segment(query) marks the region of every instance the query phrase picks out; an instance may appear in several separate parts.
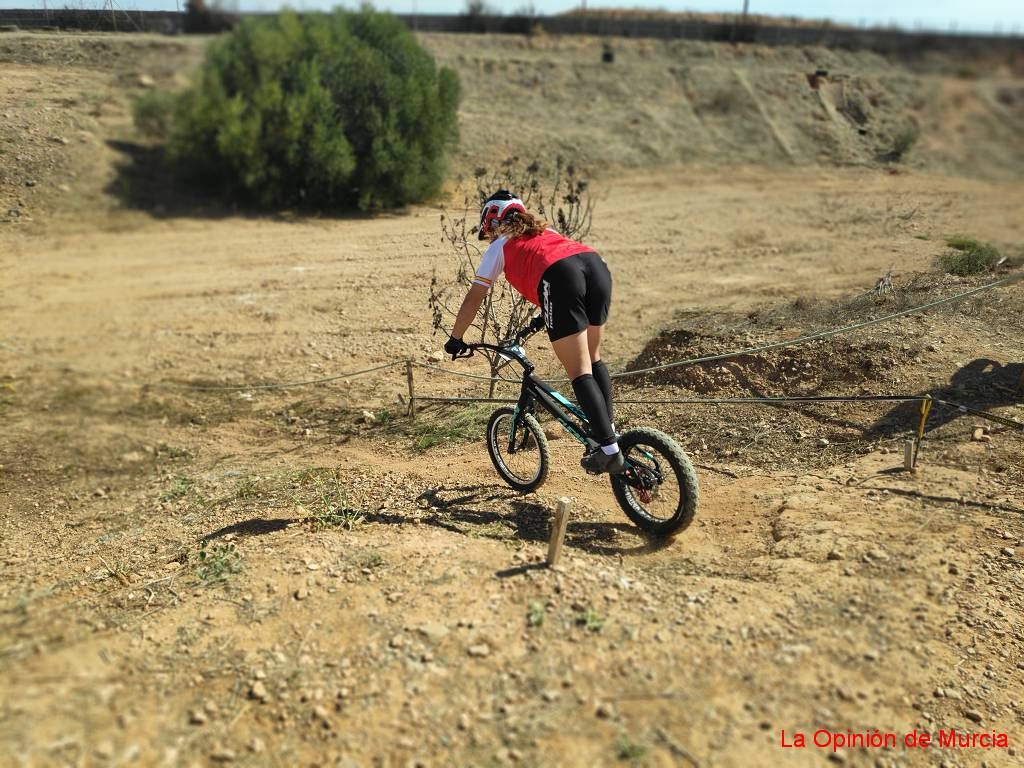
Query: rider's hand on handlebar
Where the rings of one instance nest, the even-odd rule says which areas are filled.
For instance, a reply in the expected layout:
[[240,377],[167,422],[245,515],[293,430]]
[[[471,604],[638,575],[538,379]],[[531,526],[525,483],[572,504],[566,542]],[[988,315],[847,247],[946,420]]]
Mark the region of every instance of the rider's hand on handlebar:
[[451,336],[450,335],[448,340],[444,346],[444,352],[452,356],[452,361],[463,355],[469,350],[469,346],[465,344],[462,339],[457,339]]
[[538,315],[532,319],[527,327],[527,331],[530,335],[536,333],[545,328],[545,323],[543,315]]

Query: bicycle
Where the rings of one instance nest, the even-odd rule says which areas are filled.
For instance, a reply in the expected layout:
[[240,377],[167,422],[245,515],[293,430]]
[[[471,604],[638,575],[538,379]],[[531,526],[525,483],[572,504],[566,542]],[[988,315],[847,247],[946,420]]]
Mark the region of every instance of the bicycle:
[[[524,493],[536,490],[547,480],[551,459],[547,438],[536,417],[537,403],[589,451],[599,448],[585,415],[579,407],[534,374],[535,365],[527,358],[522,343],[540,329],[532,323],[498,345],[480,343],[467,345],[467,351],[454,357],[470,357],[477,351],[500,358],[504,363],[492,367],[496,370],[516,361],[523,369],[521,390],[517,405],[500,407],[490,415],[486,430],[488,452],[497,472],[510,487]],[[628,518],[641,529],[660,536],[671,535],[687,527],[694,517],[698,502],[698,479],[690,460],[671,436],[652,428],[636,428],[618,435],[618,443],[624,457],[624,471],[610,477],[613,494]]]

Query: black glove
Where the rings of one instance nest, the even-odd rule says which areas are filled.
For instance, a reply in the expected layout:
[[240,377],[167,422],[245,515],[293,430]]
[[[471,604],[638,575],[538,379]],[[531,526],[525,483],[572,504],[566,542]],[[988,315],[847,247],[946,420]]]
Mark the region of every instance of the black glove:
[[545,328],[545,323],[543,315],[538,315],[532,319],[526,329],[530,333],[536,333]]
[[468,349],[468,346],[464,343],[462,339],[457,339],[450,335],[448,340],[444,346],[444,351],[451,356],[454,361],[459,356]]

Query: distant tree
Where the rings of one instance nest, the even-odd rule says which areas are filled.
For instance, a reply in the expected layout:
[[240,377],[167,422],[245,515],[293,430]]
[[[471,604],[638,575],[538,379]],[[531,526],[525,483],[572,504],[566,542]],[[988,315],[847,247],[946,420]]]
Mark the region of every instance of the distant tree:
[[153,136],[163,130],[170,165],[206,187],[263,206],[378,209],[404,205],[436,194],[445,176],[445,157],[456,137],[459,84],[454,70],[439,69],[404,25],[394,16],[366,11],[300,15],[290,12],[266,19],[245,19],[226,35],[212,43],[194,84],[161,107],[159,93],[146,97],[136,105],[136,125]]
[[471,17],[491,16],[500,15],[500,10],[495,6],[485,0],[466,0],[464,14]]

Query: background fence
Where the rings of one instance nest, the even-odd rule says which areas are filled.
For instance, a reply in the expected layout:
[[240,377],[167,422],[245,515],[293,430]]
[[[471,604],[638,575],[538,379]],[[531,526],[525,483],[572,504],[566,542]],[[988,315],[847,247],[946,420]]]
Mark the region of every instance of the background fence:
[[[542,31],[548,34],[695,40],[772,45],[820,46],[858,50],[870,50],[885,54],[910,55],[928,50],[942,50],[971,54],[1024,53],[1024,36],[961,34],[874,28],[870,29],[827,26],[793,26],[745,23],[738,17],[733,21],[717,21],[629,18],[611,18],[599,15],[516,16],[397,14],[411,28],[424,32],[534,34]],[[101,31],[141,31],[174,34],[212,28],[198,25],[197,19],[182,12],[122,10],[113,5],[103,10],[79,9],[0,9],[0,26],[15,26],[26,29],[53,28]],[[216,18],[229,25],[241,15],[217,14]]]

